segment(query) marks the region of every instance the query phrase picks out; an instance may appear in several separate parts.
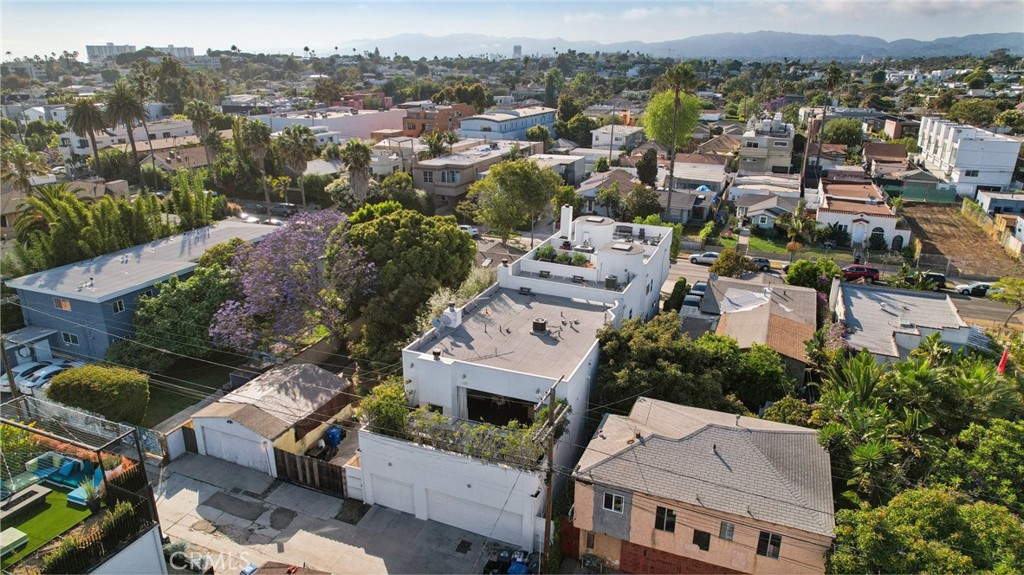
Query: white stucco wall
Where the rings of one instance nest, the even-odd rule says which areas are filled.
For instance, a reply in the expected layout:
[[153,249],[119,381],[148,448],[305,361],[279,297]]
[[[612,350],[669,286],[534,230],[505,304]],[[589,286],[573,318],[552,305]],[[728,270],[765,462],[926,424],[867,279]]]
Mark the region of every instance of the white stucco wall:
[[159,527],[155,525],[153,528],[115,555],[96,568],[92,573],[100,575],[140,575],[167,574],[167,568],[162,549],[161,534]]
[[484,461],[370,433],[364,429],[358,433],[361,454],[364,502],[371,504],[379,503],[377,491],[390,479],[412,487],[412,511],[418,519],[435,520],[534,551],[536,517],[543,513],[543,483],[541,474],[488,463]]
[[276,465],[273,453],[273,447],[271,442],[244,426],[235,422],[229,423],[227,418],[208,417],[193,418],[197,445],[197,452],[202,455],[208,455],[203,428],[215,430],[253,442],[260,447],[269,464],[269,475],[277,477]]

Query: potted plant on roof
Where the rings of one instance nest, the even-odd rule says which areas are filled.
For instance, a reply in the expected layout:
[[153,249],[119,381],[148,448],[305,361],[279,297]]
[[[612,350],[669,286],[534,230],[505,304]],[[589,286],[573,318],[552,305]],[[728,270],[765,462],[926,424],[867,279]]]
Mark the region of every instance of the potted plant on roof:
[[88,508],[92,513],[96,513],[100,510],[101,504],[100,492],[95,483],[93,478],[89,477],[81,482],[79,488],[84,492],[84,499]]
[[537,249],[536,256],[538,260],[550,262],[554,261],[556,255],[556,251],[554,247],[550,244],[546,244],[541,246]]

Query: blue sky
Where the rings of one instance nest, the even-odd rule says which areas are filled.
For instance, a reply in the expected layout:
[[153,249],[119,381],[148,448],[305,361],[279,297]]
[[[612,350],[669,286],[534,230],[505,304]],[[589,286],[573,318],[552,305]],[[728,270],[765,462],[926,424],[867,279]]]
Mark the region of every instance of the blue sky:
[[650,2],[572,1],[534,2],[480,0],[448,2],[381,2],[329,1],[297,3],[246,1],[208,2],[189,0],[134,0],[130,2],[14,2],[0,1],[0,51],[18,56],[78,50],[84,58],[85,44],[116,44],[193,46],[198,54],[209,48],[228,49],[233,43],[247,51],[298,53],[307,45],[322,55],[331,54],[335,45],[344,54],[346,42],[393,36],[402,33],[422,33],[436,36],[464,32],[508,36],[613,42],[631,40],[659,41],[711,33],[768,30],[788,32],[868,35],[890,40],[909,38],[922,40],[979,33],[1024,31],[1024,1],[1015,0],[860,0],[855,2],[828,0],[695,0]]

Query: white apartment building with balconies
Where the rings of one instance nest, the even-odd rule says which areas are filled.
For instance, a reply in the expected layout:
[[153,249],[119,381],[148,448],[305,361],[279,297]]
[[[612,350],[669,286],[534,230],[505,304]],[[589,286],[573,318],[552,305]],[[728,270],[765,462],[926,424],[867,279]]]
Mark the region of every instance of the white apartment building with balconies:
[[955,186],[958,195],[975,198],[977,191],[1005,191],[1011,188],[1013,173],[1021,146],[1021,141],[1015,138],[997,134],[978,128],[935,117],[926,117],[921,120],[918,142],[921,151],[918,157],[926,169],[950,185]]

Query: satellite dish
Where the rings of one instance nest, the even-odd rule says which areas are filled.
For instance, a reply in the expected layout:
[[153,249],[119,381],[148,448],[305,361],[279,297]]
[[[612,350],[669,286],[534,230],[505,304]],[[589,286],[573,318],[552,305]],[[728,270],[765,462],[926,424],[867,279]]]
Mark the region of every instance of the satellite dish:
[[431,320],[431,326],[435,328],[439,328],[443,325],[442,324],[441,320],[439,318],[435,318]]

